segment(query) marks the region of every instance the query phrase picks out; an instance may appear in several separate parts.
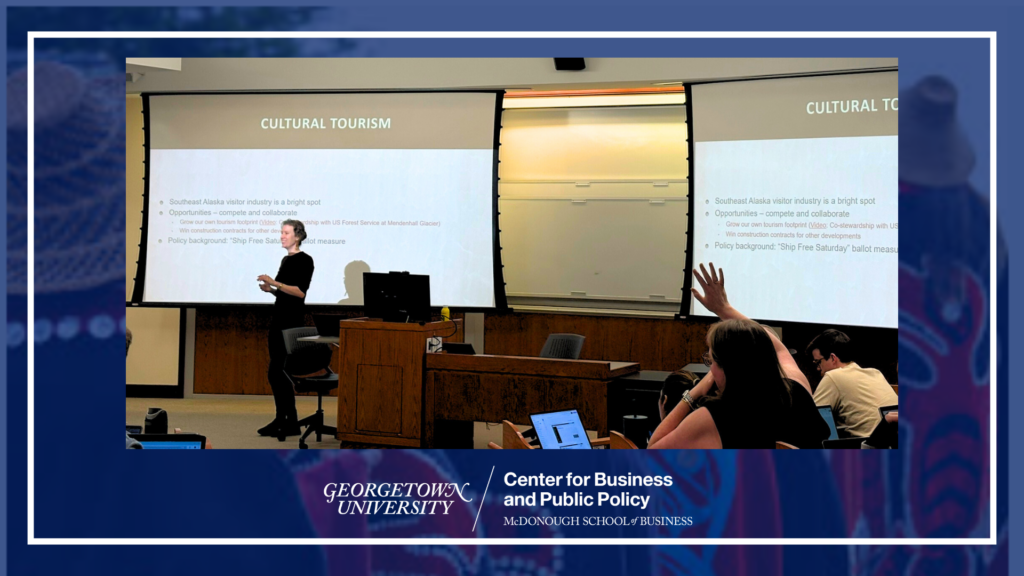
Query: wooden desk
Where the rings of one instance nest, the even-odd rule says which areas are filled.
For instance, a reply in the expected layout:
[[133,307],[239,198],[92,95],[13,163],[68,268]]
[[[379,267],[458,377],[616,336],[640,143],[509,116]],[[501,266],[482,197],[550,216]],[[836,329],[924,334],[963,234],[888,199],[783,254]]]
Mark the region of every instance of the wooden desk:
[[505,419],[517,424],[530,424],[529,414],[572,408],[577,410],[585,429],[597,431],[599,436],[608,436],[607,393],[609,383],[617,378],[640,371],[639,363],[552,359],[506,356],[439,354],[427,354],[424,396],[423,439],[425,447],[434,447],[434,429],[436,420],[499,422]]

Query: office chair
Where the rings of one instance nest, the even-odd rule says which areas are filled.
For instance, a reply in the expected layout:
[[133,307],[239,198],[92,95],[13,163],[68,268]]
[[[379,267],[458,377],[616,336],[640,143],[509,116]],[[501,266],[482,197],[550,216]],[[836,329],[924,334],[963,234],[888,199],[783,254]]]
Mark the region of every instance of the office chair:
[[584,336],[573,334],[550,334],[540,354],[540,358],[565,359],[578,360],[585,340]]
[[[330,370],[331,350],[328,344],[298,341],[299,338],[319,335],[316,328],[306,327],[286,330],[282,332],[287,354],[284,365],[283,372],[292,384],[296,393],[316,392],[318,399],[318,408],[316,413],[299,421],[297,425],[308,427],[299,442],[299,449],[309,449],[305,441],[311,434],[315,433],[317,442],[321,441],[322,435],[334,436],[337,428],[324,425],[324,413],[322,407],[323,396],[339,386],[339,376]],[[325,370],[327,375],[308,377],[293,376],[297,374],[313,374]]]

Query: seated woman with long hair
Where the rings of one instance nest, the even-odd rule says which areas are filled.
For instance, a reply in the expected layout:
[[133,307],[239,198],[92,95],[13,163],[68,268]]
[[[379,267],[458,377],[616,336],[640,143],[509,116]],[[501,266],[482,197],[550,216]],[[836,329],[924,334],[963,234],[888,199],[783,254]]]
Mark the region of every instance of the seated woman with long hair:
[[[808,381],[787,349],[774,333],[739,313],[729,304],[724,285],[724,274],[712,265],[710,275],[702,265],[693,272],[705,294],[694,289],[693,294],[704,306],[723,320],[709,329],[707,337],[708,352],[704,357],[711,370],[663,420],[652,436],[649,447],[654,449],[707,448],[774,448],[777,441],[783,441],[801,448],[821,448],[823,440],[829,436],[829,428],[816,409]],[[708,399],[698,406],[709,393],[716,386],[720,393],[718,398]]]

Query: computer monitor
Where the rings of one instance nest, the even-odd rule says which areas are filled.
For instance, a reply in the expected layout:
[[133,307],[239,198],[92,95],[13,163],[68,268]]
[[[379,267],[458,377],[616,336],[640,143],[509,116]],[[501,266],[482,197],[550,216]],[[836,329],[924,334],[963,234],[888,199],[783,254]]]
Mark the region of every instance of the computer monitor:
[[593,449],[576,410],[565,410],[554,412],[535,414],[530,416],[533,427],[536,432],[542,449]]
[[819,412],[824,420],[828,424],[830,431],[830,435],[828,440],[834,440],[838,439],[838,433],[831,406],[817,406]]
[[196,434],[129,434],[129,436],[140,443],[144,449],[150,450],[159,449],[172,449],[176,450],[181,449],[192,450],[205,449],[206,439],[204,436]]
[[427,322],[431,321],[429,275],[413,275],[406,272],[391,272],[386,274],[382,273],[364,273],[363,278],[365,314],[371,318],[380,318],[387,322],[405,323],[410,322]]

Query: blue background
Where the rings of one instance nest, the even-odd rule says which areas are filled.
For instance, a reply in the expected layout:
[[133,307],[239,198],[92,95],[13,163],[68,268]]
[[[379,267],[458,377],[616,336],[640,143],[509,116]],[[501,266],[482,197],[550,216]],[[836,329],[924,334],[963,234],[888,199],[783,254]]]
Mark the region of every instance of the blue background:
[[[119,339],[83,336],[70,342],[37,344],[37,397],[46,399],[36,417],[36,537],[304,537],[348,535],[440,535],[469,538],[464,524],[425,524],[406,534],[391,526],[369,526],[361,533],[350,526],[321,524],[304,496],[304,483],[338,481],[345,476],[381,479],[403,474],[467,481],[480,490],[493,464],[497,473],[627,471],[676,474],[693,481],[692,490],[681,491],[677,506],[700,519],[700,529],[675,536],[839,537],[849,535],[835,478],[820,455],[770,455],[765,459],[730,453],[676,457],[610,453],[553,457],[545,454],[500,458],[491,453],[376,451],[347,454],[324,462],[321,454],[212,452],[201,455],[125,453],[98,439],[119,431],[106,424],[119,422]],[[157,547],[25,547],[25,344],[12,345],[10,326],[25,321],[25,298],[14,293],[7,298],[8,349],[7,382],[7,550],[12,573],[99,572],[207,573],[230,569],[246,575],[282,571],[312,574],[390,570],[407,572],[469,574],[507,570],[505,563],[550,567],[554,572],[750,574],[860,574],[865,573],[1006,574],[1007,472],[1018,476],[1020,461],[1006,458],[1007,439],[1019,437],[1019,429],[1005,415],[1018,413],[1020,393],[1010,394],[1005,369],[1000,379],[1000,509],[995,513],[1003,530],[1001,548],[811,547],[720,549],[713,547],[590,548],[476,547],[341,548],[299,547],[207,547],[171,550]],[[578,8],[523,2],[507,4],[398,8],[399,2],[372,9],[181,11],[170,9],[9,9],[6,15],[8,76],[23,67],[26,30],[329,30],[333,29],[440,30],[997,30],[1000,35],[1000,213],[1011,263],[1021,238],[1012,218],[1020,210],[1017,192],[1020,114],[1012,98],[1020,92],[1011,54],[1020,54],[1024,9],[948,2],[943,10],[905,3],[773,7],[720,3],[716,7],[641,3],[618,9],[611,3],[574,3]],[[97,77],[120,75],[125,56],[416,56],[547,57],[567,53],[595,57],[899,57],[901,89],[928,74],[942,73],[961,89],[960,117],[979,158],[970,182],[981,195],[989,194],[988,46],[983,40],[689,40],[316,41],[38,40],[37,59],[57,59]],[[99,309],[121,318],[119,279],[108,286],[38,296],[37,315]],[[901,463],[910,453],[906,448],[877,462],[889,488],[875,509],[889,519],[908,521]],[[561,536],[646,537],[665,535],[649,532],[569,529]],[[919,395],[921,410],[939,411],[958,401],[955,389],[951,395]],[[770,503],[751,500],[767,472],[780,484]],[[486,535],[541,537],[558,535],[535,529],[505,534],[483,522]],[[973,241],[987,241],[987,221],[968,229]],[[18,155],[9,130],[6,150],[9,172]],[[8,177],[8,207],[16,206],[19,190]],[[749,490],[741,523],[736,512],[743,490]],[[77,192],[88,195],[102,182],[86,181]],[[702,484],[695,480],[712,469],[717,480]],[[37,206],[49,189],[37,183]],[[907,235],[914,214],[901,214]],[[914,298],[901,283],[901,301]],[[1020,319],[1009,314],[1012,335]],[[52,240],[36,235],[38,248]]]

